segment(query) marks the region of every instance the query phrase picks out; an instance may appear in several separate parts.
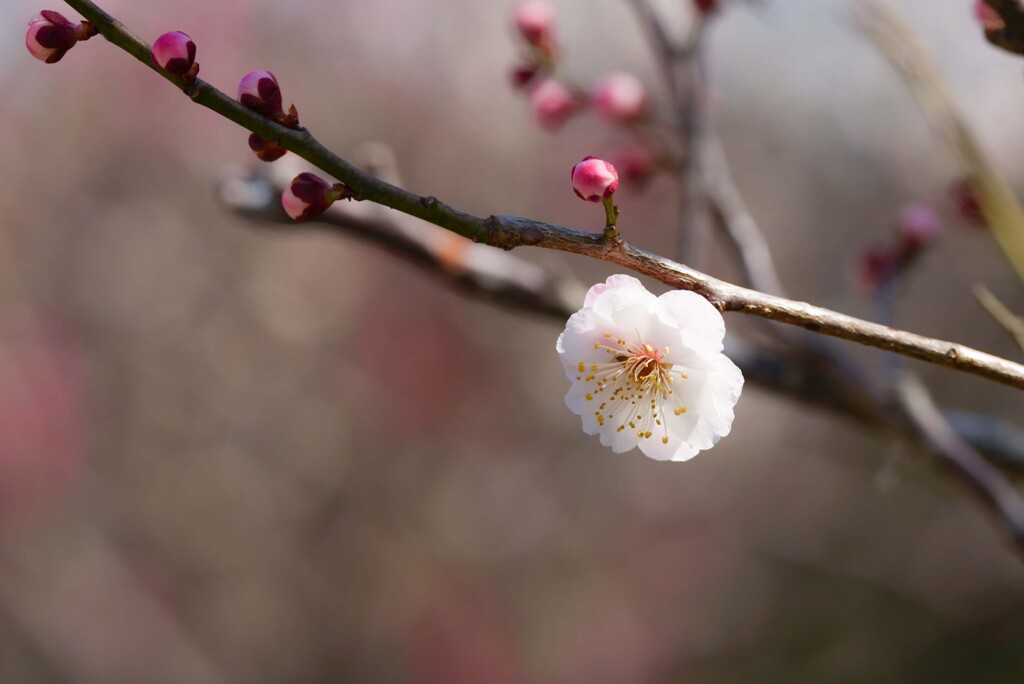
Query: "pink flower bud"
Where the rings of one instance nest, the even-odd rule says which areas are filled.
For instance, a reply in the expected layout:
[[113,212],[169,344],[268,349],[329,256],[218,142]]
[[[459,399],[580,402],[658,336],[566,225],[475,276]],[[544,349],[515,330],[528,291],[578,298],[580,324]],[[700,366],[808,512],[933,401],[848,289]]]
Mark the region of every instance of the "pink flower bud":
[[514,88],[518,89],[522,89],[529,85],[534,80],[538,74],[538,67],[531,64],[523,64],[514,67],[511,73],[511,81]]
[[530,93],[530,104],[535,118],[540,126],[548,130],[557,130],[578,111],[580,104],[571,91],[559,81],[550,78],[544,80],[535,86]]
[[975,0],[974,9],[975,18],[983,27],[987,31],[998,30],[1004,28],[1004,23],[1000,15],[990,6],[983,0]]
[[312,173],[305,172],[298,175],[285,190],[282,195],[282,204],[287,214],[296,221],[305,221],[315,218],[324,212],[336,201],[350,196],[345,185],[339,183],[333,185]]
[[651,153],[647,149],[637,146],[621,148],[613,154],[611,159],[612,163],[619,173],[622,180],[642,187],[650,178],[656,170],[656,163]]
[[611,163],[589,155],[573,167],[571,175],[573,190],[581,199],[592,202],[600,202],[611,197],[618,187],[619,178],[615,168]]
[[623,72],[617,72],[608,75],[601,79],[593,93],[593,101],[599,115],[607,121],[613,123],[626,123],[638,120],[643,116],[646,104],[646,98],[644,86],[636,77],[631,74]]
[[87,38],[86,31],[80,24],[76,25],[57,12],[48,10],[43,10],[29,21],[26,37],[26,46],[31,54],[38,59],[48,63],[54,63],[58,61],[75,45],[78,40]]
[[298,125],[298,114],[293,104],[286,113],[283,109],[283,103],[281,91],[275,76],[268,71],[254,71],[247,74],[240,82],[238,89],[238,101],[244,106],[287,127],[293,128]]
[[192,71],[195,63],[196,45],[187,34],[177,31],[171,31],[163,34],[157,38],[152,47],[152,58],[155,64],[162,69],[174,75],[185,77]]
[[529,44],[539,47],[552,43],[556,20],[556,11],[549,3],[542,0],[526,0],[518,5],[515,11],[515,24],[518,31]]
[[249,136],[248,143],[249,147],[256,155],[261,160],[265,162],[272,162],[279,159],[287,153],[286,149],[278,145],[276,141],[269,141],[254,133]]
[[917,251],[931,244],[939,235],[941,231],[941,222],[934,210],[926,203],[913,203],[905,206],[900,212],[897,225],[902,249],[909,251]]
[[238,85],[238,101],[244,106],[269,118],[283,116],[283,106],[282,95],[276,78],[270,71],[254,71],[245,75]]

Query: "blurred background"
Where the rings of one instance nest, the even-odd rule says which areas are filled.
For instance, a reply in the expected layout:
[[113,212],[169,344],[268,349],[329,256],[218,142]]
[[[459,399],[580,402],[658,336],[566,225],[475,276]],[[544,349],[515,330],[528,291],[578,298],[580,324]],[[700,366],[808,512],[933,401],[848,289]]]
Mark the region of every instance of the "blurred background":
[[[4,89],[0,241],[0,681],[16,683],[555,682],[1018,682],[1024,680],[1024,566],[996,523],[961,483],[884,435],[750,386],[741,398],[732,435],[690,463],[660,463],[603,449],[562,405],[566,384],[554,349],[559,323],[466,300],[403,262],[336,234],[265,230],[223,209],[214,190],[225,167],[255,165],[243,130],[192,104],[158,77],[100,39],[78,46],[58,66],[38,63],[24,50],[24,23],[41,8],[75,14],[58,1],[4,0],[0,13],[0,80]],[[1018,359],[1021,351],[976,304],[969,288],[981,279],[1013,309],[1024,310],[1024,293],[987,233],[961,227],[947,193],[957,171],[898,77],[850,22],[848,0],[774,0],[727,10],[708,33],[711,109],[742,192],[768,237],[790,295],[864,317],[874,314],[855,277],[857,255],[891,236],[894,217],[906,201],[929,201],[944,215],[946,231],[907,281],[895,313],[899,326]],[[557,134],[542,132],[507,78],[518,52],[510,26],[512,0],[291,0],[137,2],[106,0],[100,4],[147,41],[168,30],[186,30],[197,43],[203,78],[229,92],[249,69],[271,69],[311,130],[344,157],[373,140],[393,146],[407,187],[476,214],[512,213],[577,227],[597,228],[601,211],[572,197],[567,171],[581,156],[613,150],[617,135],[591,116],[577,117]],[[967,0],[901,0],[895,4],[929,43],[968,120],[1018,189],[1024,188],[1024,136],[1020,136],[1024,62],[985,43]],[[583,84],[617,68],[634,72],[661,98],[656,69],[638,26],[623,0],[556,0],[568,72]],[[646,189],[619,193],[625,237],[656,252],[671,253],[677,205],[673,182],[657,178]],[[943,405],[1019,419],[1020,393],[964,375],[914,363]],[[591,284],[611,273],[606,264],[526,249],[517,255]],[[689,3],[665,0],[660,7],[683,30]],[[880,354],[836,343],[880,374]],[[719,249],[706,268],[726,278],[738,277]]]

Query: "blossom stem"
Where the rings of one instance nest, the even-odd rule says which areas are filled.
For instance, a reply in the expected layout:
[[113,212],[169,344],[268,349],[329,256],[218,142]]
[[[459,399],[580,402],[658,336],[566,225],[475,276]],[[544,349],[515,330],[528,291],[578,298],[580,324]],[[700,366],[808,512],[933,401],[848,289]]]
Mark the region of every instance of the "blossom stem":
[[953,343],[901,331],[819,307],[733,285],[621,241],[605,241],[604,236],[514,216],[478,217],[450,206],[432,196],[424,197],[376,178],[325,148],[304,128],[290,129],[251,111],[201,79],[187,85],[182,78],[165,72],[152,64],[150,47],[90,0],[64,0],[97,28],[100,34],[167,79],[198,103],[268,140],[273,140],[343,182],[357,197],[396,209],[478,242],[506,249],[522,246],[534,246],[581,254],[614,263],[652,277],[671,287],[690,290],[704,296],[721,311],[735,311],[774,320],[816,332],[883,349],[990,379],[1011,386],[1024,389],[1024,365]]
[[615,206],[613,197],[611,196],[602,200],[606,217],[606,223],[604,231],[604,238],[607,240],[616,240],[618,236],[617,228],[618,208]]

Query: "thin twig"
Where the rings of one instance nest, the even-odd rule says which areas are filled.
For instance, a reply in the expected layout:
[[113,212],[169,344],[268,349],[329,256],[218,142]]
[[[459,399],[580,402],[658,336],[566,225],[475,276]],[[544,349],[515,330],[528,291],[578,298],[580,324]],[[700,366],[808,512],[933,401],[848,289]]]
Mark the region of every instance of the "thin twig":
[[707,137],[707,124],[705,112],[705,81],[702,60],[702,53],[705,21],[701,15],[692,29],[690,40],[676,58],[676,76],[680,98],[677,123],[683,156],[680,168],[681,177],[680,192],[681,197],[678,258],[682,261],[700,266],[705,262],[710,233],[710,225],[702,164]]
[[701,167],[706,125],[703,108],[704,86],[701,59],[705,19],[702,13],[696,17],[684,45],[677,45],[670,36],[663,21],[648,0],[628,0],[650,43],[667,91],[673,112],[673,129],[680,145],[681,157],[678,164],[680,216],[677,239],[677,256],[681,261],[700,265],[703,261],[708,241],[708,204]]
[[416,194],[373,177],[325,148],[306,129],[292,130],[279,125],[247,109],[201,79],[189,86],[153,66],[148,46],[89,0],[64,0],[80,13],[109,41],[122,48],[178,86],[195,101],[268,140],[273,140],[348,185],[356,198],[375,202],[438,225],[473,241],[508,249],[520,246],[534,246],[580,254],[617,264],[653,278],[672,287],[691,290],[705,297],[721,311],[734,311],[754,315],[908,356],[983,377],[1018,388],[1024,388],[1024,366],[960,345],[882,326],[816,306],[735,286],[621,241],[604,240],[603,236],[515,216],[477,217],[454,208],[433,197]]
[[[675,163],[681,176],[684,211],[696,211],[696,216],[705,215],[708,210],[729,241],[737,256],[748,286],[761,291],[779,295],[783,293],[767,242],[753,218],[735,184],[721,144],[703,113],[700,101],[703,80],[700,70],[700,51],[705,22],[701,16],[691,28],[689,40],[685,47],[678,46],[671,40],[661,18],[647,0],[629,0],[647,37],[675,109],[700,118],[679,123],[673,131],[681,140],[672,142],[682,149],[682,155]],[[685,58],[696,70],[697,81],[683,84],[677,76],[677,68]],[[698,221],[692,214],[681,219],[684,227]],[[697,245],[679,248],[682,254],[693,253]],[[692,91],[688,98],[680,94],[684,85]],[[702,130],[688,131],[683,129],[700,124]],[[689,195],[698,193],[702,194],[695,202]],[[699,153],[701,158],[698,165],[693,153]],[[687,145],[700,148],[688,151]]]
[[675,65],[679,47],[675,45],[665,28],[664,24],[648,0],[629,0],[649,40],[654,47],[654,55],[660,70],[673,107],[678,107],[681,103],[678,90],[678,84],[675,77]]
[[1024,500],[1011,483],[953,430],[936,406],[931,396],[921,381],[915,375],[905,374],[898,383],[898,396],[923,437],[936,454],[944,458],[948,464],[990,504],[1008,526],[1018,547],[1024,550]]
[[728,239],[736,253],[748,286],[759,291],[779,295],[784,293],[768,243],[749,210],[733,179],[720,141],[713,135],[709,135],[705,145],[705,155],[703,165],[705,185],[713,215],[722,232]]
[[860,0],[855,18],[868,37],[872,39],[879,50],[897,70],[922,109],[932,121],[941,138],[967,178],[971,191],[977,198],[992,234],[1020,279],[1024,282],[1024,212],[1009,183],[991,160],[959,109],[947,84],[923,42],[887,0]]
[[1015,314],[985,286],[981,284],[976,284],[973,289],[974,295],[979,302],[993,318],[997,322],[1010,334],[1020,347],[1024,350],[1024,320]]

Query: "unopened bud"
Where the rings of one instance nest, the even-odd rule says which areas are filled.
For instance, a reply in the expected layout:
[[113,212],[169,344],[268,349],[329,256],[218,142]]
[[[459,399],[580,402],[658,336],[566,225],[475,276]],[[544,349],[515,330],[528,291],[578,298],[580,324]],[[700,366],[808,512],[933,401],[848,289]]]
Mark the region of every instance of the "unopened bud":
[[305,172],[295,177],[282,194],[282,205],[288,215],[296,221],[305,221],[315,218],[324,212],[335,202],[341,199],[350,197],[347,187],[340,183],[332,185],[313,173]]
[[573,190],[581,199],[592,202],[601,202],[611,197],[618,187],[619,179],[615,167],[609,162],[589,155],[573,167],[571,175]]
[[298,115],[293,104],[287,113],[283,109],[283,103],[281,91],[276,77],[270,72],[261,70],[248,73],[239,83],[238,92],[238,101],[244,106],[283,125],[294,128],[298,123]]
[[626,123],[636,121],[643,116],[646,105],[646,98],[644,86],[636,77],[631,74],[623,72],[617,72],[605,76],[598,84],[593,93],[593,102],[598,114],[607,121],[613,123]]
[[957,213],[963,221],[972,226],[980,228],[988,227],[988,222],[981,205],[972,187],[969,179],[962,179],[952,184],[949,190],[949,195],[953,202]]
[[269,141],[254,133],[249,136],[248,143],[249,147],[256,155],[261,160],[265,162],[273,162],[285,155],[288,151],[279,145],[276,141]]
[[152,59],[157,66],[169,73],[182,77],[188,82],[193,82],[198,71],[198,66],[195,62],[196,52],[196,45],[187,34],[179,31],[173,31],[162,34],[154,42],[152,48]]
[[548,78],[537,84],[530,92],[530,104],[535,118],[539,125],[548,130],[557,130],[579,110],[580,103],[571,91],[559,81]]
[[33,56],[47,63],[56,63],[79,41],[86,40],[96,33],[89,22],[73,23],[57,12],[49,10],[43,10],[29,21],[26,36],[26,47]]
[[620,149],[611,155],[611,161],[618,172],[622,181],[639,186],[646,184],[656,170],[656,161],[650,151],[637,145]]
[[1001,30],[1004,26],[1004,22],[1000,15],[989,5],[983,0],[975,0],[974,9],[975,18],[983,27],[987,31]]
[[705,15],[710,15],[718,9],[719,5],[719,0],[693,0],[693,3],[696,9],[701,13]]
[[857,261],[857,274],[860,285],[867,293],[876,293],[881,285],[892,277],[897,267],[898,259],[891,249],[884,247],[872,247],[861,254]]
[[897,226],[902,250],[909,251],[918,251],[930,245],[939,235],[941,231],[941,222],[935,211],[926,203],[913,203],[905,206],[900,212]]
[[536,47],[543,47],[553,42],[556,19],[556,11],[549,3],[542,0],[527,0],[517,5],[514,16],[516,28],[525,41]]
[[514,67],[511,72],[510,80],[514,88],[518,89],[522,89],[529,85],[538,75],[538,70],[537,66],[530,64],[523,64]]

